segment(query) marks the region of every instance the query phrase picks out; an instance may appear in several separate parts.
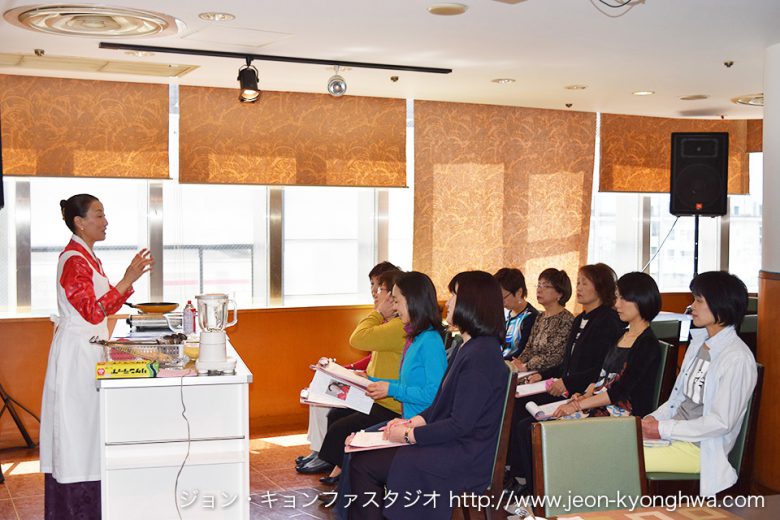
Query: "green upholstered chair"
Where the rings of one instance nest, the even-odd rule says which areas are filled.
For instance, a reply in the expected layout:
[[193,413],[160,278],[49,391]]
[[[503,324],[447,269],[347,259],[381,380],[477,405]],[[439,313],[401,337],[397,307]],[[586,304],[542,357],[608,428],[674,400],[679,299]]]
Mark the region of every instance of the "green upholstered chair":
[[746,314],[750,315],[751,314],[757,314],[758,312],[758,297],[756,296],[750,296],[748,299],[748,303],[747,307]]
[[659,340],[660,355],[658,372],[655,384],[653,406],[653,410],[657,409],[660,404],[666,401],[671,392],[676,377],[677,361],[677,345],[669,343],[665,341]]
[[681,327],[681,322],[678,320],[654,320],[650,322],[650,328],[658,339],[666,342],[672,345],[678,346]]
[[[497,433],[495,455],[493,459],[493,467],[491,475],[491,480],[487,488],[481,495],[491,496],[491,504],[498,504],[503,497],[503,480],[505,471],[504,462],[506,458],[512,422],[514,408],[515,392],[517,385],[517,374],[509,371],[501,427]],[[456,504],[452,510],[461,509],[464,520],[470,520],[473,514],[479,515],[488,520],[492,519],[494,515],[499,514],[502,518],[506,516],[501,508],[490,507],[482,509],[474,507],[463,507]],[[462,504],[474,504],[473,497],[462,501]]]
[[645,494],[644,464],[640,418],[629,417],[547,421],[533,424],[532,439],[534,462],[534,491],[537,496],[561,497],[561,503],[557,506],[548,500],[542,508],[537,508],[536,513],[545,517],[584,512],[614,509],[614,503],[584,504],[579,508],[565,510],[568,504],[568,496],[578,495],[583,497],[594,496],[616,497],[618,492],[626,496],[638,497]]
[[[752,396],[749,402],[743,422],[735,444],[729,454],[729,461],[738,474],[738,481],[733,487],[723,493],[728,494],[732,493],[741,494],[750,492],[750,482],[753,466],[753,451],[763,379],[764,366],[757,363],[757,382]],[[651,495],[675,495],[679,491],[686,493],[698,493],[698,487],[699,473],[683,473],[647,472],[646,474]]]
[[757,314],[749,314],[744,316],[744,318],[739,328],[738,335],[747,345],[755,355],[757,347]]

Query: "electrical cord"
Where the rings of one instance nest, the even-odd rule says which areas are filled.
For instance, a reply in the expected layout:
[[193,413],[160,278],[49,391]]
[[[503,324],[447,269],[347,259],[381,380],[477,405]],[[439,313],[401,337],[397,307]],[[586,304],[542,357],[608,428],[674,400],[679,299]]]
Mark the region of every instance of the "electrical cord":
[[[628,0],[622,1],[614,0],[619,3],[611,3],[604,0],[590,0],[590,3],[602,14],[610,18],[618,18],[623,16],[626,14],[639,4],[644,4],[644,0]],[[619,12],[613,11],[611,12],[616,14],[610,14],[610,9],[614,10],[626,8]],[[600,5],[609,8],[609,9],[604,10]]]
[[657,250],[653,256],[642,269],[641,272],[645,272],[648,267],[656,257],[660,251],[676,225],[680,217],[677,216],[669,231],[659,246]]
[[606,6],[612,8],[620,8],[625,6],[635,1],[636,0],[624,0],[623,2],[619,2],[619,1],[615,4],[610,3],[604,0],[597,0],[597,1]]
[[182,406],[182,410],[181,415],[185,420],[187,428],[187,449],[185,457],[177,473],[175,484],[175,497],[174,495],[175,504],[179,520],[182,520],[181,512],[178,497],[178,493],[179,479],[184,467],[187,462],[190,455],[191,441],[191,436],[190,423],[186,415],[186,407],[183,395],[183,381],[185,376],[183,373],[180,379],[180,398]]

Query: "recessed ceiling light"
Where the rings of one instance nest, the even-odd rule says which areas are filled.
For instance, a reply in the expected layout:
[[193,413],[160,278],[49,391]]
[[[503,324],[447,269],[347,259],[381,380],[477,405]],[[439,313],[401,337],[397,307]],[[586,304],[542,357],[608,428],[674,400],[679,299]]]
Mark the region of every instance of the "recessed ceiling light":
[[633,95],[640,96],[647,96],[655,94],[655,92],[653,91],[635,91],[634,90]]
[[428,7],[428,12],[434,15],[449,16],[460,15],[466,12],[468,6],[463,4],[455,3],[437,3],[439,4],[434,4]]
[[510,84],[515,82],[517,80],[510,78],[498,78],[491,80],[491,81],[498,84]]
[[220,12],[203,12],[198,15],[200,19],[207,21],[215,21],[219,22],[235,20],[236,16],[230,13]]
[[693,95],[689,95],[683,96],[678,99],[686,101],[701,100],[708,99],[709,95],[700,94],[697,94]]
[[764,106],[764,93],[758,93],[754,94],[739,96],[732,99],[733,103],[751,106]]
[[125,51],[125,54],[136,57],[147,57],[152,56],[155,54],[153,52],[145,51]]
[[572,85],[569,85],[564,87],[565,89],[570,90],[584,90],[588,87],[586,85],[576,84]]

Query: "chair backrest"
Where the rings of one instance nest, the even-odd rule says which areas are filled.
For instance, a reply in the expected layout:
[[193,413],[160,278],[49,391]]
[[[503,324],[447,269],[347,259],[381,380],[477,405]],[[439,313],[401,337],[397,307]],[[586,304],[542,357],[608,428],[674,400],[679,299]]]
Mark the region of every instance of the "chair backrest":
[[[547,421],[533,424],[532,437],[534,464],[534,491],[537,496],[548,497],[543,509],[536,512],[547,517],[582,512],[614,509],[614,500],[611,505],[608,500],[600,499],[595,503],[587,501],[579,506],[569,510],[568,496],[574,494],[584,497],[614,497],[618,494],[638,497],[646,493],[646,483],[644,477],[644,463],[640,421],[638,417],[626,417]],[[556,497],[560,497],[560,504],[555,504]]]
[[658,371],[655,384],[652,409],[657,409],[659,405],[667,399],[670,394],[676,376],[677,360],[677,346],[669,343],[665,341],[659,340],[660,357],[659,362]]
[[491,475],[491,481],[486,493],[501,493],[503,488],[503,482],[505,470],[504,463],[506,459],[512,422],[513,411],[514,411],[515,390],[517,386],[517,374],[508,370],[508,378],[503,410],[501,426],[496,441],[496,448]]
[[738,335],[746,344],[755,355],[757,348],[757,314],[749,314],[744,316],[743,320],[739,328]]
[[446,357],[448,362],[452,360],[460,347],[463,343],[463,337],[458,333],[454,333],[450,331],[446,331],[444,338],[444,344]]
[[[740,431],[734,446],[729,454],[729,461],[741,479],[743,474],[743,463],[751,466],[745,469],[752,473],[752,455],[758,417],[763,379],[764,368],[762,364],[757,363],[757,379],[755,388],[747,407]],[[751,478],[748,473],[747,478]]]
[[757,314],[758,310],[758,297],[756,296],[750,296],[748,299],[748,303],[746,311],[747,314]]
[[650,328],[658,339],[666,342],[672,345],[678,346],[681,328],[681,322],[678,320],[654,320],[650,322]]

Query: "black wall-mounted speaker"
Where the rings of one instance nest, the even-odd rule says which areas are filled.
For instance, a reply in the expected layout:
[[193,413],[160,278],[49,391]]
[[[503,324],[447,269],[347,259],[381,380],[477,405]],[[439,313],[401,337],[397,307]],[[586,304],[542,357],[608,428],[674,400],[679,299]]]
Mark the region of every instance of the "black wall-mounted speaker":
[[677,216],[695,215],[718,216],[727,214],[728,150],[729,133],[672,133],[671,166],[670,213]]

